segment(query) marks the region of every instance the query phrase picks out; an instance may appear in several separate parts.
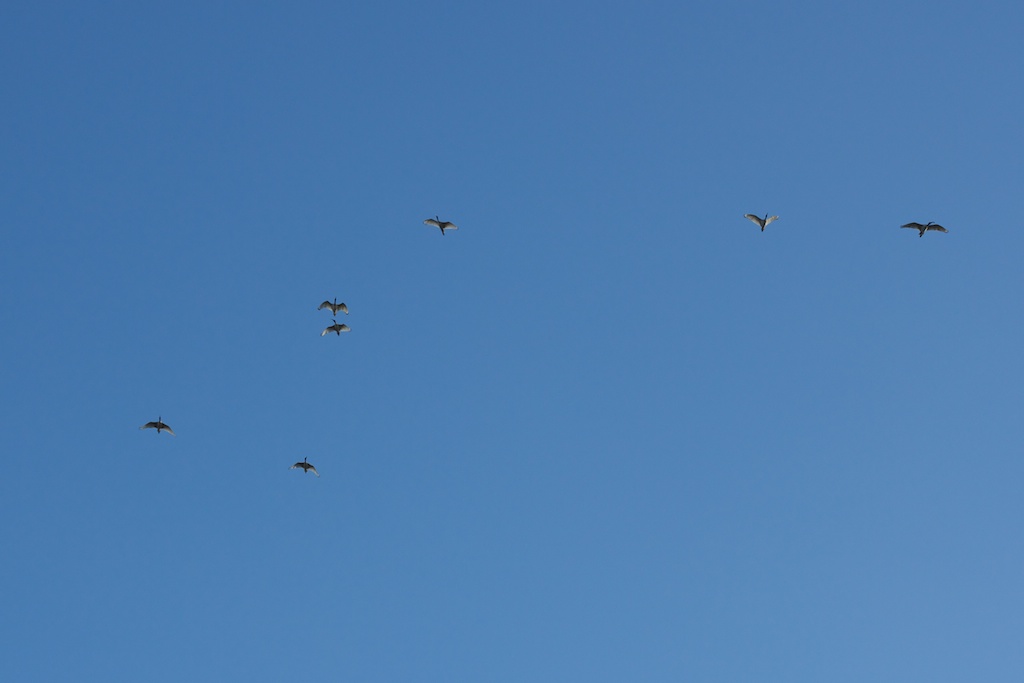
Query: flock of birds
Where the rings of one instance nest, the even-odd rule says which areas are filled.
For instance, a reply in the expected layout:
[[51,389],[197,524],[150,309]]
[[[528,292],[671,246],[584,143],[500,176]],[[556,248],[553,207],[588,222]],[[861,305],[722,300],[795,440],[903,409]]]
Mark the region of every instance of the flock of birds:
[[[338,303],[335,297],[333,302],[325,301],[318,307],[318,311],[326,308],[330,310],[335,317],[340,310],[348,316],[349,310],[345,303]],[[336,318],[332,318],[333,325],[327,327],[322,331],[321,336],[324,336],[330,333],[334,333],[339,336],[343,332],[348,332],[351,328],[346,324],[338,324]]]
[[[331,301],[324,300],[316,310],[328,309],[334,317],[331,326],[326,327],[321,333],[321,337],[331,333],[340,336],[342,332],[349,332],[351,328],[346,324],[338,324],[336,318],[339,312],[349,315],[348,306],[343,302],[339,303],[336,297]],[[170,426],[162,421],[162,416],[158,416],[158,420],[148,422],[139,428],[140,430],[155,429],[157,433],[166,432],[173,436],[176,436]],[[443,221],[437,216],[432,219],[426,219],[423,224],[439,228],[443,237],[446,230],[456,230],[457,226],[451,222]],[[308,462],[308,458],[304,458],[302,462],[297,462],[288,469],[300,469],[307,473],[312,472],[319,478],[319,473],[314,465]]]
[[[321,333],[321,337],[331,333],[338,335],[351,329],[348,325],[337,323],[336,317],[339,312],[349,315],[349,309],[344,302],[339,303],[335,297],[332,301],[322,301],[317,310],[329,309],[334,317],[332,320],[333,324],[325,328]],[[919,237],[923,237],[926,231],[948,232],[947,228],[932,222],[924,224],[916,222],[910,222],[900,227],[919,230]],[[162,417],[158,416],[158,420],[148,422],[142,426],[141,430],[154,429],[159,433],[165,431],[173,436],[176,436],[170,426],[162,421]],[[423,224],[439,228],[443,237],[446,230],[456,230],[457,226],[450,222],[441,220],[437,215],[432,219],[426,219]],[[763,233],[766,226],[780,217],[766,214],[763,218],[753,214],[743,214],[748,219],[758,225]],[[320,476],[315,466],[308,462],[308,458],[304,458],[302,462],[297,462],[288,469],[300,469],[307,473],[312,472],[319,478]]]
[[[919,230],[919,237],[923,237],[926,231],[931,230],[946,233],[949,231],[944,227],[932,222],[922,224],[915,222],[911,222],[901,226],[901,228],[907,228]],[[762,232],[764,231],[766,226],[780,217],[778,216],[769,216],[767,213],[764,218],[749,213],[744,216],[759,226]]]

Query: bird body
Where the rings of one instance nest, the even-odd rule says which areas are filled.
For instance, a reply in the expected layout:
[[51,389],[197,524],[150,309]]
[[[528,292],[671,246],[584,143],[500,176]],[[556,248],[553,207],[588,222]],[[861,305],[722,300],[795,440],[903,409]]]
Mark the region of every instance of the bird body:
[[450,222],[440,220],[436,215],[434,219],[425,219],[424,224],[431,226],[437,227],[441,230],[441,234],[444,236],[445,230],[454,230],[458,229],[457,226]]
[[332,319],[333,325],[326,328],[322,331],[321,336],[324,336],[332,332],[340,336],[341,332],[346,332],[350,331],[350,327],[345,324],[337,324],[336,319]]
[[349,312],[348,308],[345,303],[338,303],[336,297],[333,302],[325,301],[317,308],[320,310],[327,308],[331,310],[332,314],[336,316],[339,311],[345,312],[346,316]]
[[922,224],[915,222],[910,222],[910,223],[902,225],[901,228],[909,228],[919,230],[919,237],[923,237],[926,231],[932,230],[941,232],[948,233],[947,229],[940,225],[930,222],[926,224]]
[[768,216],[768,214],[763,218],[760,217],[753,214],[747,214],[743,215],[747,218],[753,222],[759,225],[762,231],[764,231],[766,225],[778,219],[778,216]]
[[320,476],[316,469],[313,465],[308,463],[308,458],[304,458],[303,462],[298,462],[293,465],[288,469],[303,469],[305,473],[311,471],[319,478]]
[[171,428],[167,424],[162,422],[162,418],[158,416],[158,420],[149,422],[139,428],[142,430],[149,428],[155,428],[158,434],[159,433],[164,430],[173,436],[176,436]]

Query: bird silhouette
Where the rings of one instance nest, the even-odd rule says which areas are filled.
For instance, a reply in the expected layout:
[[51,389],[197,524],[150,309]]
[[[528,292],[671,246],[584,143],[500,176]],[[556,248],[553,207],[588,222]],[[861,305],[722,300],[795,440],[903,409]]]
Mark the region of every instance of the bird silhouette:
[[332,332],[340,336],[341,332],[346,332],[350,331],[350,327],[345,324],[337,324],[336,319],[332,319],[333,325],[327,327],[322,331],[321,336],[324,336]]
[[308,463],[308,458],[304,458],[303,462],[298,462],[293,465],[288,469],[303,469],[305,473],[311,471],[319,478],[320,476],[316,469],[313,465]]
[[923,237],[926,231],[932,230],[941,232],[948,233],[947,229],[940,225],[930,222],[926,224],[922,224],[915,222],[910,222],[910,223],[902,225],[901,228],[909,228],[919,230],[919,237]]
[[158,415],[158,420],[149,422],[139,428],[142,430],[150,428],[155,428],[158,434],[159,433],[164,430],[173,436],[176,436],[171,428],[167,424],[162,422],[162,418]]
[[764,231],[766,225],[778,219],[778,216],[768,216],[768,214],[763,218],[760,217],[753,214],[747,214],[743,215],[747,218],[753,222],[759,225],[762,231]]
[[457,226],[450,222],[440,220],[436,215],[434,219],[425,219],[424,224],[440,228],[442,236],[444,235],[446,230],[458,230]]
[[331,310],[333,315],[337,315],[338,311],[342,311],[346,314],[350,313],[345,303],[338,303],[336,297],[333,302],[327,301],[322,302],[317,310],[321,310],[327,308]]

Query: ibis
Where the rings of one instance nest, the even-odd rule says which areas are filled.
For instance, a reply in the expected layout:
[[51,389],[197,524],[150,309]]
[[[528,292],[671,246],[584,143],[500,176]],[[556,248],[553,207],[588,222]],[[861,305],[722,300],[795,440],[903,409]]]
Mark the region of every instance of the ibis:
[[311,471],[319,478],[320,476],[316,469],[314,465],[308,463],[308,458],[304,458],[303,462],[298,462],[293,465],[288,469],[301,469],[307,472]]
[[901,228],[909,228],[919,230],[919,237],[923,237],[926,231],[932,230],[944,233],[948,233],[947,229],[940,225],[930,222],[926,224],[922,224],[915,222],[911,222],[901,226]]
[[322,302],[317,310],[321,310],[327,308],[331,310],[332,314],[336,316],[339,311],[343,312],[347,315],[349,312],[348,308],[345,303],[338,303],[336,297],[333,302],[327,301]]
[[764,231],[766,225],[778,219],[778,216],[768,216],[768,214],[763,218],[749,213],[744,215],[746,218],[759,225],[762,231]]
[[332,319],[333,325],[327,327],[322,331],[321,336],[324,336],[332,332],[340,336],[341,332],[346,332],[350,331],[350,327],[345,324],[337,324],[336,319]]
[[158,434],[159,433],[164,430],[173,436],[176,436],[171,428],[166,423],[162,422],[162,418],[158,415],[158,420],[148,422],[139,428],[142,430],[150,428],[155,428]]
[[441,230],[441,234],[444,236],[445,230],[454,230],[458,229],[457,226],[450,222],[440,220],[438,216],[433,219],[425,219],[424,224],[431,226],[437,227]]

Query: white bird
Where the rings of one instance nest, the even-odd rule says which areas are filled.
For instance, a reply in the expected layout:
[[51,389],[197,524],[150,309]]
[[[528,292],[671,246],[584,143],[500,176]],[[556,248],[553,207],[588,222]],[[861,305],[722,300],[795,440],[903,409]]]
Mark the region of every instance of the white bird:
[[317,310],[321,310],[327,308],[331,310],[333,315],[337,315],[338,311],[341,311],[348,315],[349,311],[348,308],[344,302],[339,304],[335,298],[333,302],[327,301],[322,302]]
[[458,230],[457,226],[450,222],[440,220],[436,215],[434,219],[425,219],[424,224],[440,228],[442,234],[443,236],[446,230]]
[[931,222],[923,225],[916,222],[910,222],[910,223],[902,225],[901,228],[910,228],[919,230],[919,237],[923,237],[926,231],[933,230],[945,233],[948,233],[948,230],[942,226]]
[[778,219],[778,216],[770,216],[770,217],[766,214],[764,218],[749,213],[744,216],[760,226],[762,232],[764,230],[766,225]]
[[322,331],[321,336],[324,336],[332,332],[340,336],[341,332],[346,332],[350,331],[350,327],[345,324],[337,324],[336,319],[332,319],[333,325],[326,328]]
[[308,458],[304,458],[304,461],[296,463],[288,469],[302,469],[306,472],[311,471],[319,478],[320,476],[316,469],[313,465],[308,463]]
[[158,420],[154,421],[148,422],[139,429],[142,430],[149,428],[155,428],[158,432],[165,431],[174,436],[176,436],[171,428],[167,424],[162,422],[162,418],[158,415]]

